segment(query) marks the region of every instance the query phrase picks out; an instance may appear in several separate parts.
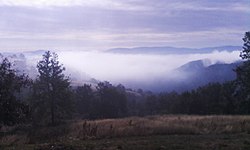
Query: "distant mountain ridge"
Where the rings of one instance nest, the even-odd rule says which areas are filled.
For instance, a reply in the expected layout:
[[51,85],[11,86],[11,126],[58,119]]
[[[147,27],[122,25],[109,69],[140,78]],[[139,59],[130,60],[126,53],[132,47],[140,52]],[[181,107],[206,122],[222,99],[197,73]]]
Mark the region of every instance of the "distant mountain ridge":
[[236,79],[236,74],[233,70],[243,62],[239,61],[234,63],[227,64],[223,63],[217,63],[212,65],[206,66],[204,62],[205,60],[195,60],[197,61],[192,61],[187,63],[176,69],[175,68],[175,73],[177,74],[181,74],[186,77],[183,79],[167,81],[164,83],[166,86],[166,90],[171,91],[171,90],[182,91],[194,89],[207,84],[210,83],[216,83],[214,82],[222,83]]
[[191,61],[175,69],[170,73],[172,74],[166,74],[165,77],[161,78],[157,78],[153,81],[145,82],[146,83],[142,82],[131,81],[125,86],[134,89],[142,88],[143,90],[150,91],[158,93],[163,92],[168,92],[175,91],[181,93],[179,92],[189,91],[205,85],[209,83],[224,83],[228,81],[231,81],[236,79],[236,74],[234,70],[237,66],[241,65],[242,61],[238,61],[230,64],[220,62],[213,64],[207,65],[206,59],[204,60],[199,60]]
[[206,81],[207,80],[210,82],[221,82],[235,79],[236,77],[236,75],[234,71],[233,70],[242,63],[242,61],[238,61],[233,63],[228,64],[224,63],[218,63],[207,66],[205,65],[204,61],[207,61],[205,60],[199,60],[195,61],[192,61],[187,63],[176,69],[176,71],[181,72],[187,73],[191,77],[195,80],[198,79],[198,76],[202,78],[202,80]]
[[182,47],[180,48],[167,46],[165,47],[143,47],[125,48],[118,48],[110,49],[104,52],[110,53],[114,53],[129,54],[185,54],[204,53],[210,53],[214,51],[228,51],[230,52],[240,50],[243,48],[240,46],[226,46],[214,47],[196,48],[188,48]]

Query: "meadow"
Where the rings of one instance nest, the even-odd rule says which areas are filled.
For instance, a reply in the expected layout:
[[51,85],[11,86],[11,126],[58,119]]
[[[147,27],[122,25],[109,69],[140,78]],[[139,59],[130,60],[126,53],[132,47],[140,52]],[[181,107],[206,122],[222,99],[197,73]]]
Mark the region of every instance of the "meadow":
[[86,149],[164,149],[250,149],[250,116],[242,116],[238,115],[234,116],[224,116],[220,115],[208,116],[182,115],[155,115],[157,116],[135,117],[116,119],[84,120],[72,120],[56,126],[47,127],[33,127],[27,124],[1,128],[0,143],[0,149],[35,149],[39,150],[46,149],[67,149],[71,150]]

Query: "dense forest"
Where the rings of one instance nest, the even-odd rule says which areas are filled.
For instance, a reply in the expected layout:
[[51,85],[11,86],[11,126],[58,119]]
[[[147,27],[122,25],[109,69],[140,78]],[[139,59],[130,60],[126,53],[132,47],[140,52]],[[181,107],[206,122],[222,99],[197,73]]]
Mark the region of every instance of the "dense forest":
[[55,125],[69,119],[87,119],[110,118],[117,118],[131,116],[140,116],[160,114],[197,114],[201,115],[222,114],[250,114],[250,32],[246,32],[243,39],[244,43],[243,49],[240,56],[244,61],[241,65],[235,68],[235,73],[238,75],[236,80],[224,83],[212,83],[198,88],[194,90],[181,93],[174,92],[153,93],[148,91],[127,89],[122,84],[115,86],[107,82],[101,82],[96,86],[85,84],[82,86],[71,86],[70,78],[64,74],[65,69],[58,59],[57,54],[48,51],[43,55],[43,59],[39,61],[37,65],[38,75],[35,80],[30,79],[27,75],[18,73],[12,68],[13,64],[6,58],[1,57],[0,68],[0,126],[7,125],[14,125],[20,123],[32,123],[32,125]]

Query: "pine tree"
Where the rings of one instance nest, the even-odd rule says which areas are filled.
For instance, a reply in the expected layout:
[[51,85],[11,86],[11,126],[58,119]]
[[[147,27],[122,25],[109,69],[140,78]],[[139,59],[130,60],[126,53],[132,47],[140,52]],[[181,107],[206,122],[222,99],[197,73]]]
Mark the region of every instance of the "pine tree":
[[8,60],[7,58],[2,58],[0,57],[2,60],[0,64],[0,124],[7,125],[12,125],[25,121],[25,120],[29,114],[29,108],[27,104],[26,104],[18,98],[18,94],[20,94],[22,88],[26,87],[28,84],[28,77],[25,75],[17,75],[16,70],[12,69],[12,65]]
[[243,64],[239,66],[236,68],[237,78],[237,82],[239,86],[241,97],[243,97],[243,101],[241,103],[243,113],[250,113],[250,31],[248,32],[246,32],[244,37],[243,39],[244,43],[242,53],[241,51],[240,57],[244,60]]
[[246,32],[244,37],[243,40],[244,41],[243,50],[240,55],[240,57],[244,60],[248,60],[249,62],[250,58],[250,31],[249,31],[247,32]]
[[64,75],[63,72],[66,69],[59,63],[57,54],[47,51],[43,56],[42,60],[38,62],[37,67],[39,73],[38,77],[35,82],[33,88],[33,96],[34,101],[33,106],[34,117],[35,121],[48,122],[48,118],[45,117],[50,115],[49,122],[53,125],[60,120],[66,117],[70,116],[72,108],[70,85],[69,78]]

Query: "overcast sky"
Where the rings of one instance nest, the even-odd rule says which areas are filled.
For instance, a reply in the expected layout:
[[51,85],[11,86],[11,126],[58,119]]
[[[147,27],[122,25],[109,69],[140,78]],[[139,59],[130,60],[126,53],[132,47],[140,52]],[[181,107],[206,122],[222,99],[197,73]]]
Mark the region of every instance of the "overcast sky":
[[242,45],[242,38],[245,32],[250,30],[250,0],[151,0],[0,0],[0,51],[25,50],[49,49],[54,50],[105,50],[110,48],[119,47],[156,46],[195,47],[219,46],[224,45]]

